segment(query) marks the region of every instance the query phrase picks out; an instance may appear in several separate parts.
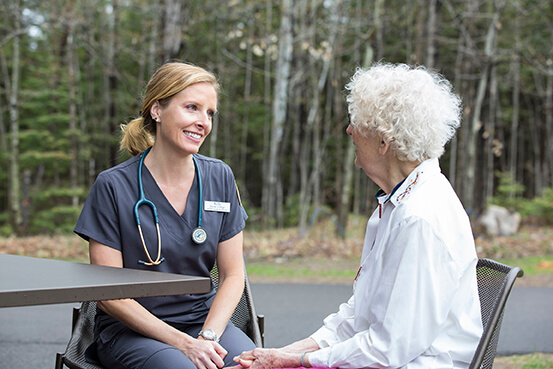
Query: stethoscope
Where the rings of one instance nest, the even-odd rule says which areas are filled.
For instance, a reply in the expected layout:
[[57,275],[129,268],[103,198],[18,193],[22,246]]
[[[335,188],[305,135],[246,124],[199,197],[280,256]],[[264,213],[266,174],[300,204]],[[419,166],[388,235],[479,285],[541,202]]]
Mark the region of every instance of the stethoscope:
[[[144,250],[149,261],[138,260],[138,263],[149,266],[158,265],[166,259],[161,256],[161,240],[159,226],[159,221],[157,209],[154,203],[145,197],[142,178],[142,171],[144,164],[144,159],[151,149],[153,147],[149,147],[143,154],[140,159],[138,167],[138,179],[139,197],[134,206],[134,215]],[[148,205],[152,211],[156,228],[158,244],[157,249],[158,249],[157,256],[155,260],[152,259],[145,243],[140,223],[139,212],[138,210],[141,205]],[[198,212],[198,222],[197,226],[192,233],[192,240],[199,245],[204,243],[207,239],[207,232],[202,226],[203,200],[202,181],[199,167],[194,156],[192,156],[198,181],[198,191],[199,195]]]

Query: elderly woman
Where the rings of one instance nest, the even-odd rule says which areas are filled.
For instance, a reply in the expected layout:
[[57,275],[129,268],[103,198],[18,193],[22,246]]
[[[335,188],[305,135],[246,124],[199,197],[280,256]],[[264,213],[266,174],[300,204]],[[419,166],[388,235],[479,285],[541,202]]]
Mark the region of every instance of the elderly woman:
[[346,87],[349,92],[347,100],[351,121],[346,130],[356,147],[356,164],[381,188],[376,195],[378,206],[368,221],[360,267],[354,283],[352,297],[324,320],[324,325],[309,337],[280,349],[256,349],[242,354],[234,360],[243,367],[258,368],[290,367],[391,368],[467,368],[477,347],[482,331],[482,327],[476,277],[477,257],[469,221],[462,205],[448,181],[441,172],[438,159],[460,123],[461,103],[447,80],[423,68],[378,63],[368,70],[359,69]]

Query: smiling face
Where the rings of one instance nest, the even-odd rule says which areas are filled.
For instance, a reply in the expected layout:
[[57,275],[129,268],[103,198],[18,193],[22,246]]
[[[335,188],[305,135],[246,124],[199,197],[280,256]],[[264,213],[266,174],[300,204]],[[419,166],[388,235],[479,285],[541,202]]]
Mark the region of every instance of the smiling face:
[[210,132],[212,127],[212,120],[217,108],[217,93],[215,88],[212,84],[205,82],[201,82],[189,86],[177,94],[170,98],[167,104],[161,104],[157,100],[152,106],[150,111],[153,118],[158,121],[156,125],[156,145],[162,145],[186,155],[197,153],[205,139]]

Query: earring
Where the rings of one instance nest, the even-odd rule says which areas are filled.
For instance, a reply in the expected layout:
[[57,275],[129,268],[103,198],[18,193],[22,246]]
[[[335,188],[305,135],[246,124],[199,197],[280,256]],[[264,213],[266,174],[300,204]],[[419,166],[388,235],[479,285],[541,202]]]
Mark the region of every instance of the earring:
[[156,118],[152,118],[157,122],[159,122],[159,117],[154,117]]

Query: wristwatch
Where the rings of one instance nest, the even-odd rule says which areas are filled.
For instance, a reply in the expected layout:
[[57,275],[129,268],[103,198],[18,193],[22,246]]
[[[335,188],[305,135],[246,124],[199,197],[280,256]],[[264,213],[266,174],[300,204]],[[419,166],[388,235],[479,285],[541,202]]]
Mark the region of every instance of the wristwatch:
[[219,339],[214,331],[210,329],[204,329],[199,332],[199,336],[202,336],[204,339],[213,341],[218,343],[219,341]]

